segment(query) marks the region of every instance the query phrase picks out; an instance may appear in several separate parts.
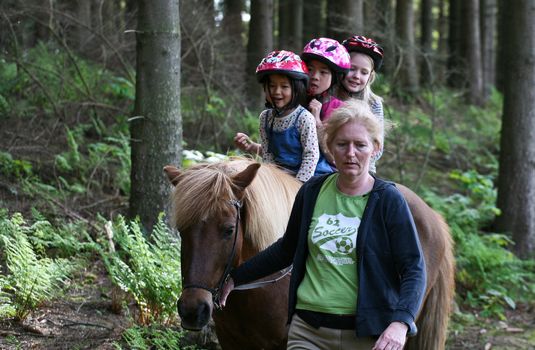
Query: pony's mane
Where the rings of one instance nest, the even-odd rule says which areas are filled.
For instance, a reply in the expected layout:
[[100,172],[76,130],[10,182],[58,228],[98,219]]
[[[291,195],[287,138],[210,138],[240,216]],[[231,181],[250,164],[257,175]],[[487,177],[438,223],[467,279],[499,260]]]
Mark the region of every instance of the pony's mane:
[[[172,195],[173,214],[172,222],[179,230],[187,229],[197,222],[208,219],[230,205],[229,199],[236,199],[233,190],[235,188],[231,177],[255,162],[251,160],[242,158],[236,158],[223,162],[196,165],[182,172],[177,179],[178,183]],[[261,250],[269,245],[284,233],[296,192],[300,186],[300,182],[275,166],[262,163],[253,182],[246,188],[243,199],[244,211],[244,239],[250,243],[253,249]]]

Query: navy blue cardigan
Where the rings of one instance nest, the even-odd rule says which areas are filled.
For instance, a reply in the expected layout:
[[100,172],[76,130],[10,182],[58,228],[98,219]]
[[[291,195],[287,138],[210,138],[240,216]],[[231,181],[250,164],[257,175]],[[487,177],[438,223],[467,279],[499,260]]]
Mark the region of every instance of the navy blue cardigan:
[[[356,318],[356,333],[359,337],[380,335],[392,321],[405,322],[409,327],[408,335],[415,335],[417,331],[414,321],[422,302],[426,287],[426,272],[424,259],[413,218],[405,200],[394,184],[376,178],[371,192],[358,230],[357,245],[358,292]],[[246,283],[266,276],[293,264],[289,290],[288,323],[295,311],[298,287],[304,277],[308,252],[307,236],[316,200],[323,183],[329,174],[312,178],[302,186],[297,194],[285,234],[270,246],[231,272],[235,285]]]

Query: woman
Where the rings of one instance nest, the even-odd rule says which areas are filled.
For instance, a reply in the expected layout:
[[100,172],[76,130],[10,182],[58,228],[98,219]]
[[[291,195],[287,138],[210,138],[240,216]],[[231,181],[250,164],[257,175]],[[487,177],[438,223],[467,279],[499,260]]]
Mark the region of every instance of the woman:
[[381,149],[382,129],[366,103],[353,99],[333,112],[325,127],[326,144],[337,165],[338,173],[315,177],[303,185],[297,195],[285,235],[272,245],[234,270],[222,293],[223,305],[229,292],[237,285],[266,276],[293,264],[289,294],[289,322],[288,349],[324,349],[339,348],[364,349],[403,349],[407,335],[416,334],[415,318],[423,299],[426,283],[425,265],[415,226],[406,202],[394,184],[375,177],[369,173],[370,159]]

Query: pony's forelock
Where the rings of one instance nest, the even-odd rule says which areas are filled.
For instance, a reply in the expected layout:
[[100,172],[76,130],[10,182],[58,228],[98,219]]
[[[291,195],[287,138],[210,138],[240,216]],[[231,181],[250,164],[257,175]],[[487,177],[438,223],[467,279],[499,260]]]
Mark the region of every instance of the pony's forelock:
[[[222,211],[224,207],[230,205],[229,199],[236,199],[233,190],[232,175],[242,171],[254,161],[242,158],[238,158],[227,162],[196,165],[182,172],[178,179],[178,183],[172,195],[172,212],[171,223],[179,230],[186,230],[199,221],[207,219]],[[266,247],[282,235],[285,231],[295,194],[300,186],[299,181],[272,165],[263,164],[259,169],[255,178],[250,185],[246,188],[243,196],[245,240],[249,242],[254,249],[260,250]]]

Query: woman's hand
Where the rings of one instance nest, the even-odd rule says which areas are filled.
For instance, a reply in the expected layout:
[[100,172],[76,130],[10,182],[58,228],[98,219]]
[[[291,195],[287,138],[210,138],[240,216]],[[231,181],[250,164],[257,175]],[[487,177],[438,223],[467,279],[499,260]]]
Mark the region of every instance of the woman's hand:
[[220,295],[220,302],[221,308],[225,308],[227,298],[230,293],[234,288],[234,282],[233,280],[230,276],[224,284],[223,284]]
[[249,138],[246,134],[238,132],[234,138],[234,143],[240,150],[252,153],[260,154],[261,145],[254,142]]
[[323,104],[316,99],[312,99],[309,103],[308,110],[309,108],[310,113],[314,116],[316,121],[316,125],[322,125],[322,123],[320,117],[320,116],[322,105]]
[[405,344],[406,340],[406,335],[408,330],[408,326],[404,323],[400,322],[392,322],[381,335],[375,344],[372,350],[401,350]]

